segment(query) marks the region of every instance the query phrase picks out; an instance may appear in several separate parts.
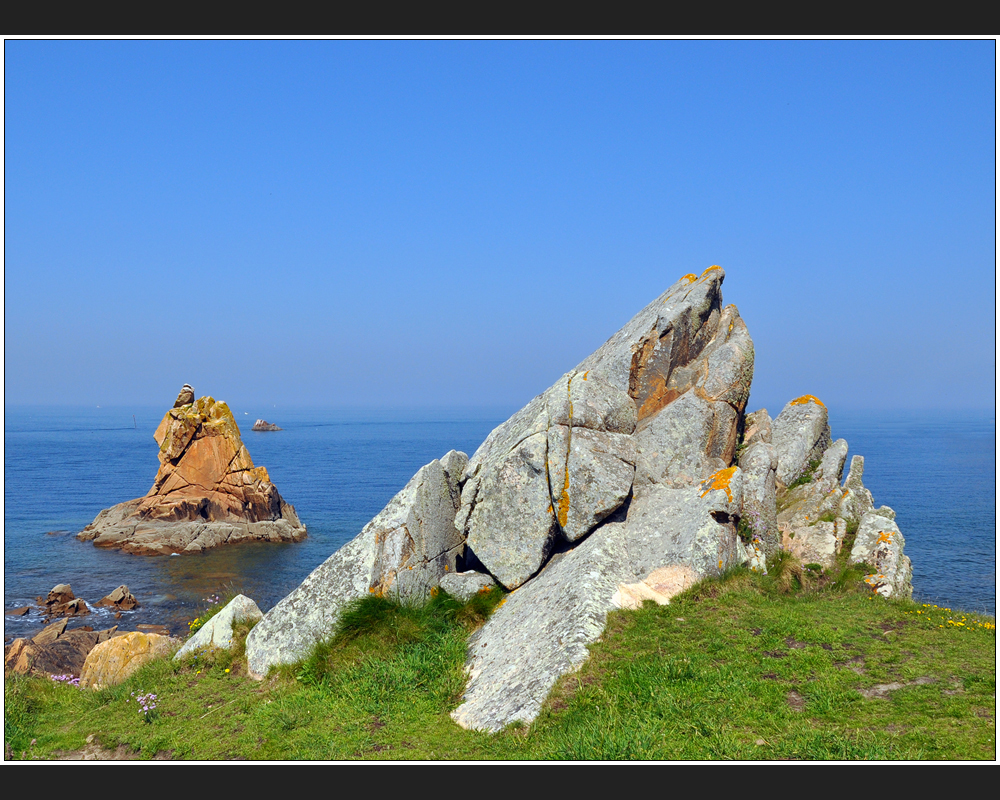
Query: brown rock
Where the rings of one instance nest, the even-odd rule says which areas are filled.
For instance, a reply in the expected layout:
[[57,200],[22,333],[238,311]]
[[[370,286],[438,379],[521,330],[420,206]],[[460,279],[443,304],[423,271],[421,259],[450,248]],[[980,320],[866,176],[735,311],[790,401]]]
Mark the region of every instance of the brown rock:
[[188,384],[184,384],[175,401],[174,408],[178,408],[185,405],[188,405],[194,402],[194,392],[192,387]]
[[307,535],[292,506],[282,499],[264,467],[256,467],[242,441],[239,429],[228,405],[206,396],[184,404],[189,386],[184,387],[174,408],[168,411],[153,435],[159,448],[160,467],[148,495],[105,510],[77,536],[98,546],[120,548],[132,553],[152,555],[202,551],[222,544],[248,540],[279,541],[299,541]]
[[69,584],[58,584],[50,590],[45,601],[46,606],[52,606],[65,604],[75,599],[75,597]]
[[95,604],[98,607],[112,607],[121,610],[131,610],[139,607],[139,603],[126,585],[121,585],[114,590]]
[[65,631],[65,620],[49,627],[32,639],[17,639],[5,648],[5,673],[14,672],[22,674],[65,674],[80,675],[87,656],[98,643],[105,641],[115,635],[117,627],[98,632],[83,628]]
[[139,632],[131,632],[120,636],[116,636],[98,644],[88,654],[80,675],[80,687],[100,688],[119,684],[146,663],[155,659],[169,656],[180,644],[179,640],[170,637]]
[[24,616],[28,614],[30,610],[29,606],[5,610],[5,616]]

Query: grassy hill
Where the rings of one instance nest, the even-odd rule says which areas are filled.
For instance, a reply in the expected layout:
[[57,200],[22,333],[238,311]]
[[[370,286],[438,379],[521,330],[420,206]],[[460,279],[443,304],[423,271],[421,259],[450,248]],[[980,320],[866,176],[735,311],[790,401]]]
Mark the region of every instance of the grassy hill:
[[[33,759],[117,757],[192,759],[428,760],[555,759],[586,760],[995,759],[995,619],[948,609],[883,599],[865,587],[856,568],[828,577],[787,559],[772,565],[770,578],[741,570],[697,585],[667,605],[609,614],[607,629],[581,670],[560,680],[535,723],[490,735],[461,729],[448,717],[463,692],[466,638],[502,596],[482,595],[465,606],[441,593],[422,608],[405,608],[383,598],[368,598],[344,615],[333,638],[300,664],[274,672],[261,683],[247,677],[240,650],[202,653],[182,663],[163,661],[150,664],[121,686],[93,692],[39,677],[8,676],[5,680],[5,759]],[[144,713],[133,698],[155,693],[155,709]]]

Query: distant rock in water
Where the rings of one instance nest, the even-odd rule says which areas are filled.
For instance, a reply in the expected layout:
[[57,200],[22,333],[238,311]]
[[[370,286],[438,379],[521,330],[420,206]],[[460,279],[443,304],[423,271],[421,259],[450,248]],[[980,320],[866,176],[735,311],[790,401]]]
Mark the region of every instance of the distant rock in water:
[[263,419],[257,419],[252,428],[253,431],[279,431],[283,429],[280,427]]
[[96,546],[119,548],[135,554],[148,555],[198,552],[221,545],[243,541],[300,541],[307,535],[292,506],[283,500],[264,467],[255,467],[244,444],[232,413],[226,404],[205,396],[194,402],[191,387],[186,384],[176,400],[192,399],[169,410],[153,435],[159,448],[160,467],[148,495],[103,510],[77,537],[84,541],[92,540]]

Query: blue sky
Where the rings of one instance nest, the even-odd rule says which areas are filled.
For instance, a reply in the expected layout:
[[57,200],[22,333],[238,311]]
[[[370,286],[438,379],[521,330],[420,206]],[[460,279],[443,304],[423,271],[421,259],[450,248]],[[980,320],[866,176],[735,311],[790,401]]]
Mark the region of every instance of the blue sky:
[[6,41],[4,45],[5,401],[9,404],[170,404],[182,382],[236,405],[408,407],[519,406],[551,385],[681,275],[718,264],[725,268],[724,301],[738,305],[756,345],[756,372],[750,405],[776,411],[789,399],[808,392],[842,408],[992,408],[995,404],[996,43],[992,41]]

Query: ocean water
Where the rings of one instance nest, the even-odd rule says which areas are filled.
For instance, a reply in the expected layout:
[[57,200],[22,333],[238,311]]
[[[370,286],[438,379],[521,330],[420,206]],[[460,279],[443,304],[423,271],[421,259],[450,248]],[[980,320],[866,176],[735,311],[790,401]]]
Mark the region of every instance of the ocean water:
[[[266,612],[333,552],[356,535],[422,465],[454,448],[470,454],[512,410],[390,413],[313,409],[282,411],[275,420],[283,431],[257,434],[249,429],[256,415],[233,408],[254,463],[265,467],[284,498],[295,506],[310,535],[299,544],[248,544],[220,548],[195,556],[146,557],[99,549],[74,537],[101,509],[147,493],[158,466],[152,433],[164,413],[162,408],[5,408],[4,479],[4,609],[31,605],[58,583],[70,583],[75,594],[92,604],[121,584],[127,584],[142,606],[120,620],[127,628],[139,623],[165,624],[179,634],[206,604],[205,597],[231,589],[244,592]],[[914,597],[921,601],[995,614],[995,416],[991,414],[870,414],[830,412],[834,438],[847,438],[851,453],[866,456],[865,482],[878,504],[894,507],[913,567]],[[34,612],[26,617],[5,616],[5,640],[40,630],[41,618]],[[109,610],[98,610],[82,620],[98,629],[115,623]]]

